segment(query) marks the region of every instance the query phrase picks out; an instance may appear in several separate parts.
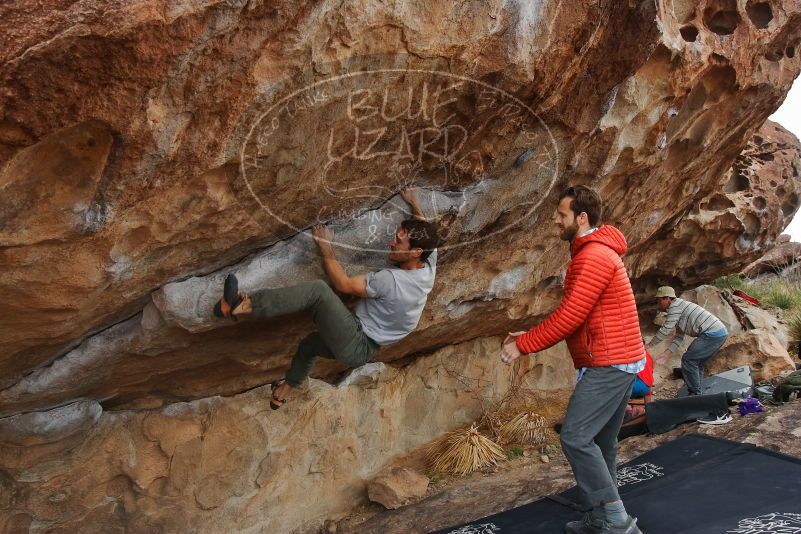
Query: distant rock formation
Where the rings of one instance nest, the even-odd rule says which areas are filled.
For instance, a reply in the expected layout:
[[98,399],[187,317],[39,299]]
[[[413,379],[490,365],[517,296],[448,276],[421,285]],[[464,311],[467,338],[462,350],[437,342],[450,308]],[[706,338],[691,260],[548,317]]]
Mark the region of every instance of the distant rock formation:
[[801,263],[801,243],[794,242],[790,241],[790,236],[783,234],[779,237],[778,242],[775,247],[769,249],[765,255],[747,266],[742,270],[742,274],[747,277],[753,278],[763,274],[769,274],[780,275],[784,272],[790,270],[796,271],[799,263]]

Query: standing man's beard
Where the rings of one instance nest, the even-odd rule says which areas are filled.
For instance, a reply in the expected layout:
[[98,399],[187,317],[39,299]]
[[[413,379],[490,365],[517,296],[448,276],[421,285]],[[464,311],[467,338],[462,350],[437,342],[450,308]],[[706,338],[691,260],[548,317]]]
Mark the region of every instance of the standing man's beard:
[[560,234],[560,238],[565,241],[572,241],[578,233],[578,226],[574,223],[573,225],[565,227]]

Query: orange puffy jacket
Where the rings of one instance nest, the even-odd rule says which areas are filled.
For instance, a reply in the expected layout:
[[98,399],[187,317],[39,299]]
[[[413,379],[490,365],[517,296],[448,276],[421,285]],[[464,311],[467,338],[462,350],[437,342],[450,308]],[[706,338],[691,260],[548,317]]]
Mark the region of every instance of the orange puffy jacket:
[[614,227],[606,225],[585,236],[575,238],[571,244],[571,260],[566,275],[564,286],[564,295],[558,307],[549,317],[526,333],[517,337],[516,344],[522,353],[534,353],[549,348],[562,340],[566,341],[576,368],[606,366],[636,362],[644,357],[645,350],[641,334],[635,300],[628,276],[621,258],[627,249],[627,243],[622,233]]

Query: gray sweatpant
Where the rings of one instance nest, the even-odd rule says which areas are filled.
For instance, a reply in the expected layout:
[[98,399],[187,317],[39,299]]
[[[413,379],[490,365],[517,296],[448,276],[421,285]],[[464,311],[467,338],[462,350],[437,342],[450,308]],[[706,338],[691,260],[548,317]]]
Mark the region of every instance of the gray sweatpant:
[[286,376],[287,383],[294,387],[299,386],[308,376],[312,368],[315,358],[319,356],[339,361],[349,367],[358,367],[368,362],[380,347],[364,333],[358,320],[348,309],[327,283],[320,280],[288,287],[256,291],[251,294],[253,315],[260,318],[268,318],[303,311],[310,311],[318,330],[302,338]]
[[588,510],[600,506],[602,502],[619,500],[616,478],[616,462],[617,440],[636,375],[611,367],[588,367],[570,399],[560,436],[563,451],[571,466],[584,502],[583,507]]
[[728,335],[717,337],[706,337],[702,335],[694,340],[683,355],[681,360],[682,374],[688,389],[689,395],[702,395],[702,382],[705,365],[711,358],[715,356],[727,339]]

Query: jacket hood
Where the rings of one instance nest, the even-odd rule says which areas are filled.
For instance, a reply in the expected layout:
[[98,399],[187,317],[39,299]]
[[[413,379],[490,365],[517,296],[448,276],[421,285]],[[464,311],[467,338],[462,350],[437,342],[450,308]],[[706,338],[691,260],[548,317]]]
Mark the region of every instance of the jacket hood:
[[571,244],[571,255],[575,256],[583,247],[592,242],[598,242],[607,246],[621,256],[627,251],[628,247],[627,242],[623,234],[615,227],[608,225],[602,225],[595,231],[583,237],[578,237],[573,240]]

